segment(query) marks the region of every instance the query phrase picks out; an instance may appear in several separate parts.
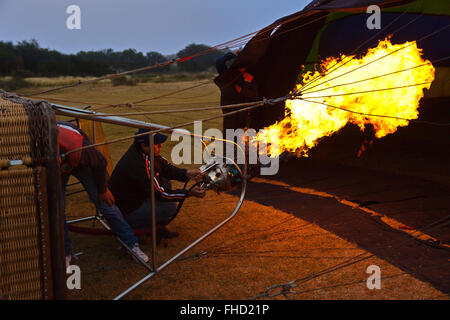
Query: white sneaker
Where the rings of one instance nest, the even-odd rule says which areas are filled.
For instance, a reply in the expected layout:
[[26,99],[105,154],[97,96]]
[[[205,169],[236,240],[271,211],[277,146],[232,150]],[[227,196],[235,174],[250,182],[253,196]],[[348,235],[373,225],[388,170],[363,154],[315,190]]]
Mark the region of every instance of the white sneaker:
[[138,244],[135,244],[131,250],[132,252],[142,260],[145,262],[147,262],[149,261],[149,257],[140,249]]

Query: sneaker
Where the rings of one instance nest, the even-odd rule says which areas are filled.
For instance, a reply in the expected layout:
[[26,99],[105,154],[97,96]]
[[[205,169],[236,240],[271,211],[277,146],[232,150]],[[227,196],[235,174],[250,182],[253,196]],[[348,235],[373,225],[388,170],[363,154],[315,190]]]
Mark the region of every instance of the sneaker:
[[138,244],[135,244],[131,249],[132,252],[142,260],[145,262],[147,262],[149,261],[149,257],[140,249]]

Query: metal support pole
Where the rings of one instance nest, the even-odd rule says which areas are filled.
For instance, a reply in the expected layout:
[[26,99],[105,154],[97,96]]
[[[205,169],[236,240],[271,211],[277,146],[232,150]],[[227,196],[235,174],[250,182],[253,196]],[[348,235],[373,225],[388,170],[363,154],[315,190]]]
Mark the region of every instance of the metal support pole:
[[[73,224],[81,222],[90,220],[97,221],[108,231],[112,231],[112,230],[109,225],[102,220],[101,216],[97,215],[93,216],[78,219],[74,220],[67,221],[67,224]],[[132,251],[130,247],[128,247],[116,234],[116,238],[127,251],[130,254],[136,259],[136,261],[140,263],[147,269],[151,272],[155,271],[144,261],[136,254]]]
[[91,217],[86,217],[72,220],[65,222],[68,224],[72,224],[81,222],[85,221],[94,220],[98,218],[95,216],[89,216]]
[[[244,178],[240,198],[238,203],[232,213],[228,217],[206,233],[186,247],[156,269],[144,277],[126,290],[113,299],[115,300],[119,300],[129,293],[134,290],[156,274],[160,272],[165,268],[172,263],[182,255],[189,250],[208,237],[224,225],[234,217],[240,208],[244,200],[245,195],[247,186],[247,182]],[[245,166],[245,172],[247,172],[247,168]]]
[[[153,251],[152,253],[153,271],[116,297],[114,300],[119,300],[165,268],[172,263],[182,255],[189,250],[205,239],[224,225],[234,217],[237,213],[244,201],[247,185],[246,176],[247,178],[247,160],[244,156],[245,163],[242,188],[240,198],[234,210],[228,217],[199,238],[186,247],[160,266],[156,268],[156,215],[154,183],[153,184],[154,174],[154,142],[152,136],[149,143],[150,149],[151,171],[151,189],[152,211],[152,225]],[[166,126],[152,123],[147,123],[142,121],[124,118],[119,116],[102,116],[102,114],[88,110],[84,110],[72,107],[51,104],[57,114],[61,115],[87,119],[92,120],[91,114],[101,115],[96,117],[96,121],[131,127],[155,130],[166,130],[167,132],[183,134],[190,134],[189,131],[182,129],[172,129]]]
[[113,124],[125,126],[130,127],[147,129],[154,130],[163,130],[167,129],[167,132],[174,132],[185,135],[190,133],[188,130],[182,129],[172,129],[167,126],[131,119],[118,116],[98,116],[103,114],[102,113],[85,110],[73,107],[65,106],[51,103],[51,105],[54,110],[56,114],[66,116],[90,120],[92,120],[91,114],[97,115],[95,121],[103,122]]
[[155,174],[154,169],[154,163],[155,159],[154,154],[154,139],[152,133],[149,137],[150,159],[150,177],[151,181],[150,182],[151,186],[150,190],[151,194],[151,215],[152,237],[152,269],[156,271],[157,270],[156,263],[156,216],[155,197],[154,178]]
[[95,130],[95,122],[96,121],[92,120],[92,143],[94,144],[96,143]]

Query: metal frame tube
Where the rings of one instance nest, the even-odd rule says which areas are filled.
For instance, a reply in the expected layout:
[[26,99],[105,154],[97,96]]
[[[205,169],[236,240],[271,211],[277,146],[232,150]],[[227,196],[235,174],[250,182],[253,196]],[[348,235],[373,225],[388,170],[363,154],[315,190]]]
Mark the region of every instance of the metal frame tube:
[[[56,114],[66,116],[91,120],[102,122],[130,127],[147,129],[154,130],[163,129],[167,129],[167,132],[175,132],[181,134],[185,134],[190,132],[183,129],[171,129],[167,126],[130,119],[118,116],[97,116],[102,114],[102,113],[66,106],[55,104],[51,104]],[[94,114],[97,115],[94,119],[90,116]]]
[[[234,217],[240,208],[244,200],[247,185],[247,181],[244,177],[243,181],[241,195],[238,203],[232,213],[225,219],[189,245],[183,249],[159,267],[155,269],[155,271],[147,275],[126,290],[113,299],[118,300],[122,298],[129,293],[141,285],[156,274],[163,270],[166,267],[186,252],[192,248],[205,239],[224,225]],[[245,167],[245,173],[247,170]]]
[[70,220],[65,223],[70,224],[72,224],[81,222],[86,221],[92,220],[96,220],[98,218],[95,216],[90,216],[88,217],[80,218],[78,219]]
[[151,215],[152,237],[152,264],[153,270],[157,270],[156,263],[156,212],[155,193],[154,182],[155,172],[154,163],[155,159],[154,154],[154,140],[153,135],[149,136],[150,159],[150,176],[151,182],[150,180],[151,187],[150,185],[151,207]]
[[94,143],[96,143],[95,127],[95,122],[96,121],[92,120],[92,143],[96,144]]
[[[72,224],[91,220],[98,221],[106,230],[111,231],[111,229],[109,225],[103,221],[101,217],[98,215],[94,215],[96,216],[92,216],[73,220],[67,221],[67,224]],[[151,272],[156,269],[151,267],[144,261],[138,256],[117,236],[115,236],[116,238],[129,253],[140,263],[147,269]]]
[[[247,174],[247,161],[244,156],[245,163],[241,195],[239,200],[233,212],[225,219],[207,232],[157,268],[156,267],[156,214],[154,198],[154,187],[153,180],[151,186],[152,206],[152,217],[153,259],[153,271],[116,297],[114,300],[118,300],[120,299],[138,287],[153,276],[161,271],[183,254],[215,232],[233,218],[239,210],[244,200],[247,186],[247,182],[246,178]],[[154,130],[161,129],[171,133],[175,132],[181,134],[190,134],[189,130],[181,129],[172,129],[169,127],[157,124],[144,122],[142,121],[124,118],[119,116],[100,116],[103,114],[92,111],[54,104],[51,104],[56,114],[93,120],[91,116],[93,114],[100,115],[95,117],[95,121],[103,122],[130,127]],[[151,147],[151,178],[153,179],[154,175],[153,142],[153,136],[150,143]]]

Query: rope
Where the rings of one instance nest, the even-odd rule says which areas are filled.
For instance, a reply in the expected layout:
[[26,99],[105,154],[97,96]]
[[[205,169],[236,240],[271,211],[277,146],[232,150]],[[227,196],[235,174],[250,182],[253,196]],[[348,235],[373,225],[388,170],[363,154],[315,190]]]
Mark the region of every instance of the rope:
[[[73,103],[78,104],[89,105],[87,106],[95,105],[102,106],[91,110],[97,111],[113,107],[126,107],[130,108],[136,107],[130,103],[121,103],[115,104],[95,102],[89,102],[76,100],[72,100],[52,97],[37,96],[34,98],[41,99],[51,101],[59,101]],[[164,106],[175,106],[192,105],[192,103],[165,103],[167,104],[161,103],[156,104],[152,104],[142,105],[139,106],[149,106],[153,107]],[[184,100],[191,99],[208,96],[217,92],[215,90],[205,94],[196,96],[179,98]],[[181,91],[177,90],[172,92],[162,97],[173,95]],[[154,97],[154,100],[161,98],[159,97]],[[213,102],[206,102],[201,103],[214,103]]]
[[[412,42],[385,55],[376,59],[366,63],[354,69],[350,70],[335,77],[327,80],[328,81],[334,80],[352,72],[360,69],[369,65],[386,57],[391,55],[412,45],[416,43],[424,40],[444,30],[449,27],[450,27],[450,24],[447,25],[439,29],[434,31],[414,42]],[[325,83],[323,82],[309,88],[310,89],[317,87]],[[352,59],[346,62],[347,63],[356,57],[357,56],[353,56]],[[330,73],[324,72],[326,73],[321,77],[323,77]],[[331,73],[332,71],[329,72]]]
[[[196,99],[204,97],[213,95],[214,94],[218,93],[218,90],[216,89],[211,90],[211,91],[200,95],[190,96],[184,97],[186,96],[178,97],[173,97],[172,99],[178,100],[182,100],[185,101],[189,99]],[[142,105],[141,103],[141,106],[153,106],[152,104],[148,105]]]
[[[390,23],[384,27],[378,32],[374,35],[365,41],[364,41],[353,50],[350,55],[354,55],[350,58],[351,59],[340,65],[337,64],[344,61],[338,61],[325,73],[329,74],[340,68],[346,64],[351,61],[356,57],[355,53],[364,45],[368,43],[377,37],[381,34],[381,32],[385,31],[395,22],[409,10],[409,8],[408,7],[405,11]],[[418,20],[418,18],[422,16],[424,14],[423,13],[418,17],[417,17],[405,25],[403,25],[399,28],[394,31],[391,35],[396,34],[394,33],[398,32],[410,24]],[[315,78],[308,82],[304,85],[304,88],[309,86],[311,84],[320,79],[324,77],[324,75]],[[334,67],[337,65],[338,65],[335,69]]]
[[186,88],[182,89],[166,94],[161,95],[159,96],[140,100],[136,101],[130,103],[134,105],[136,104],[139,104],[143,102],[160,99],[174,94],[182,92],[199,87],[209,84],[212,81],[208,80],[209,81],[205,82]]
[[[288,29],[281,32],[276,33],[272,35],[258,39],[254,39],[252,43],[256,43],[262,41],[264,41],[268,39],[277,37],[286,33],[291,32],[295,30],[303,27],[323,19],[328,17],[328,14],[309,21],[299,26]],[[244,44],[249,41],[243,41],[238,47]],[[283,23],[279,25],[280,27],[286,23]]]
[[[219,257],[225,255],[248,255],[256,253],[258,257],[268,257],[260,254],[269,252],[265,251],[232,252],[235,245],[239,243],[248,243],[248,241],[256,241],[259,239],[263,239],[267,235],[283,234],[283,238],[277,239],[271,239],[262,242],[272,242],[278,240],[287,240],[286,234],[293,231],[297,231],[312,223],[310,223],[300,226],[302,228],[290,230],[283,229],[277,232],[273,232],[275,228],[290,221],[296,217],[291,217],[281,222],[262,230],[253,230],[233,236],[234,241],[229,242],[221,245],[214,245],[206,248],[199,252],[186,257],[182,260],[193,258],[197,258],[202,256],[213,257]],[[246,235],[256,232],[257,236],[240,238],[241,235]],[[289,258],[300,257],[302,256],[295,256],[279,255],[276,257],[284,257]],[[303,256],[301,257],[311,259],[313,258],[320,259],[320,257],[307,257]],[[318,234],[312,234],[307,236],[323,235],[323,233]],[[275,251],[271,250],[270,252],[287,252],[289,251]],[[280,198],[287,195],[284,195],[271,198]],[[344,257],[332,257],[335,258],[346,258]],[[295,251],[294,250],[290,250],[289,252]],[[258,243],[262,243],[260,240]],[[352,249],[351,247],[346,249]]]
[[[349,266],[368,259],[376,255],[370,254],[366,257],[367,252],[360,254],[355,256],[345,261],[312,274],[305,277],[294,280],[289,282],[285,284],[272,286],[268,288],[264,294],[257,295],[254,299],[265,297],[272,297],[280,294],[287,295],[287,293],[296,293],[288,290],[313,279],[332,272],[345,268]],[[427,230],[430,231],[439,227],[443,227],[450,223],[450,215],[448,215],[430,224],[423,228],[417,230],[410,235],[411,237],[391,247],[391,248],[400,246],[412,240],[417,240],[412,237],[413,234],[420,231],[423,232]],[[283,290],[275,295],[269,295],[270,291],[281,286]],[[385,246],[380,246],[372,249],[382,248]]]
[[[181,92],[188,90],[208,84],[211,81],[206,81],[208,82],[203,83],[187,88],[179,90],[166,94],[159,96],[141,100],[129,103],[124,103],[113,105],[104,104],[98,103],[90,103],[92,104],[101,105],[105,106],[102,108],[98,108],[98,110],[109,107],[114,107],[121,106],[132,107],[136,104],[142,103],[142,102],[154,100],[162,98]],[[324,17],[320,17],[302,25],[282,32],[277,35],[299,28],[323,18]],[[124,73],[96,78],[102,80],[106,77],[112,77],[125,74]],[[295,20],[300,17],[295,17],[295,18],[287,20],[280,24],[281,25]],[[129,71],[126,73],[130,73],[134,71],[141,71],[148,67],[144,67],[146,68],[141,68]],[[395,20],[385,27],[386,28],[393,24],[399,18],[398,16]],[[93,81],[97,79],[91,79],[81,83],[87,83]],[[268,26],[260,31],[267,29],[267,30],[271,28],[271,26]],[[190,59],[181,58],[182,62]],[[402,16],[406,11],[399,15]],[[357,49],[362,46],[362,44],[357,48]],[[264,39],[258,39],[259,41]],[[64,101],[62,98],[60,101]],[[375,36],[379,34],[377,33]],[[331,70],[331,72],[335,70]],[[205,50],[208,51],[210,50]],[[49,91],[44,91],[47,92]],[[36,94],[31,94],[34,95]]]
[[[82,102],[64,99],[53,99],[56,100],[69,102],[76,103],[80,103],[98,105],[102,105],[103,107],[94,109],[96,111],[101,110],[106,108],[115,107],[121,107],[126,106],[124,107],[139,109],[136,105],[137,104],[148,101],[155,100],[167,97],[185,91],[199,87],[210,83],[212,81],[208,80],[209,81],[199,84],[186,88],[177,90],[158,96],[133,102],[129,102],[117,104],[92,103]],[[237,75],[237,76],[224,86],[224,88],[229,86],[236,78],[241,75]],[[39,97],[43,99],[49,99],[44,97]],[[206,94],[209,95],[215,92],[213,92]],[[205,94],[200,96],[206,96]],[[148,117],[145,118],[149,119]],[[193,97],[188,97],[191,98]]]
[[[193,58],[211,53],[222,49],[226,49],[233,45],[238,44],[242,44],[244,40],[254,36],[255,34],[267,31],[273,29],[273,24],[254,32],[248,34],[227,42],[222,43],[207,49],[203,50],[191,55],[170,60],[166,62],[162,63],[156,63],[156,64],[131,70],[109,75],[103,76],[88,80],[81,81],[81,80],[73,84],[58,87],[47,90],[42,91],[29,94],[25,97],[30,97],[59,90],[73,87],[84,84],[97,82],[100,81],[115,78],[134,73],[151,70],[160,67],[165,67],[171,64],[176,63],[181,63],[189,60]],[[283,25],[301,18],[309,12],[305,12],[284,21],[276,24],[279,25]]]
[[[66,156],[72,153],[77,152],[82,150],[99,146],[104,145],[115,143],[123,141],[137,137],[142,136],[153,134],[159,132],[163,132],[172,130],[178,128],[194,124],[194,121],[189,121],[189,122],[176,125],[168,128],[158,129],[147,132],[141,134],[133,135],[116,139],[110,141],[94,144],[89,145],[71,150],[62,156]],[[255,102],[249,107],[234,111],[228,113],[207,118],[196,121],[200,121],[204,122],[232,115],[237,113],[242,112],[263,106],[267,102],[258,101],[260,102]],[[58,111],[64,116],[64,111]]]
[[431,125],[440,126],[449,126],[450,124],[450,123],[439,123],[427,121],[422,120],[405,118],[394,116],[385,115],[381,115],[365,113],[347,109],[345,108],[335,106],[322,102],[309,100],[301,98],[298,99],[303,100],[307,102],[325,105],[325,106],[341,110],[347,112],[353,113],[369,117],[375,117],[388,118],[400,120],[410,121],[418,123],[422,123]]
[[434,60],[423,64],[408,68],[388,73],[368,78],[351,82],[336,85],[325,88],[312,91],[309,91],[309,89],[305,91],[301,91],[302,94],[309,94],[318,92],[326,90],[333,88],[338,87],[354,84],[370,80],[394,74],[399,73],[417,68],[425,66],[431,64],[447,60],[450,58],[450,56],[448,56],[443,58]]
[[[126,74],[148,70],[154,67],[158,67],[168,65],[174,62],[182,62],[190,59],[197,56],[212,52],[216,50],[222,46],[226,46],[230,44],[246,37],[254,35],[257,32],[254,32],[249,34],[206,50],[202,51],[191,56],[180,58],[176,60],[172,60],[162,64],[158,63],[152,66],[145,67],[132,70],[124,72],[117,74],[100,77],[93,79],[84,81],[80,81],[75,84],[52,89],[28,95],[29,96],[33,96],[38,94],[50,92],[61,89],[71,87],[85,83],[88,83],[107,79],[122,76]],[[133,103],[120,104],[116,105],[111,105],[112,107],[117,106],[126,106],[131,107],[135,104],[168,96],[175,93],[187,90],[209,83],[209,81],[206,83],[198,85],[188,88],[177,91],[169,94],[133,102]],[[324,17],[320,17],[302,25],[282,32],[272,36],[277,36],[286,32],[291,31],[304,26],[311,23],[323,18]],[[305,13],[290,19],[288,19],[276,25],[280,26],[285,24],[296,20],[307,14]],[[266,31],[272,28],[273,24],[258,31],[259,32]],[[389,24],[386,28],[396,21],[400,17],[398,17]],[[399,15],[402,16],[406,11]],[[257,41],[264,40],[262,39],[258,39]],[[105,105],[101,104],[97,103],[97,105]],[[104,106],[109,108],[109,105]],[[362,46],[360,45],[358,48]]]
[[[343,96],[357,94],[368,93],[382,91],[399,89],[416,86],[430,84],[434,81],[427,81],[429,82],[418,83],[407,85],[393,87],[387,88],[375,89],[362,91],[354,92],[347,93],[335,94],[320,96],[316,96],[304,97],[308,99],[317,98],[323,98],[339,96]],[[448,79],[444,81],[449,81],[450,79]]]
[[[115,116],[123,116],[151,114],[172,113],[178,112],[199,111],[203,111],[205,107],[198,107],[200,108],[178,109],[170,110],[148,111],[144,111],[132,113],[111,113],[109,114],[105,113],[102,115]],[[165,103],[167,104],[161,103],[150,105],[140,105],[140,107],[157,107],[178,106],[192,106],[194,103]],[[206,110],[221,109],[221,106],[212,106],[210,107],[206,107]],[[206,101],[204,102],[198,102],[204,104],[211,104],[217,101]],[[93,111],[98,111],[106,108],[99,108],[97,109],[93,109]],[[229,108],[226,105],[225,108]]]
[[91,105],[96,105],[105,106],[107,107],[112,106],[111,104],[95,102],[89,102],[74,100],[72,100],[60,98],[51,97],[35,96],[35,98],[45,100],[52,100],[64,102],[74,103],[78,104]]
[[236,108],[238,107],[254,105],[254,101],[249,103],[245,103],[228,105],[219,106],[201,107],[197,108],[179,109],[166,110],[154,111],[132,112],[130,113],[121,113],[113,114],[115,113],[107,114],[94,114],[90,115],[93,117],[114,116],[128,116],[149,115],[156,114],[173,113],[194,112],[212,110]]
[[[213,253],[221,249],[228,249],[235,246],[236,243],[241,243],[247,240],[251,240],[255,237],[242,237],[244,236],[253,235],[256,233],[261,238],[268,234],[272,234],[274,229],[278,227],[282,226],[286,223],[296,218],[294,215],[288,218],[267,228],[261,229],[248,230],[244,232],[241,232],[233,236],[232,240],[227,242],[210,246],[205,248],[202,252],[211,252]],[[185,260],[194,257],[200,256],[201,252],[199,252],[190,255],[182,259]],[[297,228],[295,231],[301,230],[304,226],[310,225],[313,223],[305,223],[304,225],[300,226],[301,228]],[[227,203],[231,203],[231,200],[226,202],[219,202],[219,204]]]
[[[365,260],[374,256],[374,254],[369,254],[369,256],[364,257],[364,255],[368,253],[363,253],[334,266],[325,269],[316,273],[303,278],[298,279],[290,282],[292,284],[300,281],[299,285],[300,284],[304,283],[319,276],[335,271]],[[416,230],[413,234],[420,231],[424,231],[427,229],[435,229],[437,224],[438,224],[442,221],[448,220],[449,215],[441,219],[438,219],[436,222],[432,223],[426,227],[421,230]],[[404,244],[411,240],[415,240],[415,238],[409,238],[404,241],[397,244],[396,247]],[[351,260],[358,258],[360,258],[354,261]],[[381,246],[377,248],[384,247]],[[435,226],[432,228],[430,227]]]
[[[237,236],[233,236],[233,239],[227,243],[220,245],[207,248],[202,251],[207,251],[211,253],[225,253],[236,247],[236,244],[244,243],[246,244],[250,241],[258,241],[258,244],[277,241],[281,240],[285,240],[290,239],[285,236],[289,234],[294,234],[292,238],[299,238],[298,231],[302,230],[313,224],[309,222],[302,225],[298,227],[289,229],[281,229],[275,232],[273,229],[270,229],[261,231],[255,230],[251,232],[239,234]],[[301,235],[301,237],[307,237],[316,236],[324,233],[313,233],[315,234]],[[265,239],[265,237],[270,235],[271,238],[263,241],[260,239]],[[279,235],[281,237],[272,237]]]
[[132,70],[114,74],[103,76],[88,80],[81,81],[81,80],[73,84],[58,87],[47,90],[42,91],[33,93],[26,95],[29,97],[52,92],[57,91],[63,89],[74,87],[83,84],[92,83],[104,80],[111,79],[123,76],[132,73],[140,72],[149,70],[154,69],[158,67],[164,67],[169,65],[178,61],[174,59],[161,64],[158,63],[153,65]]
[[[236,244],[243,243],[248,243],[248,241],[256,241],[259,239],[265,239],[265,236],[271,235],[272,238],[265,241],[258,241],[259,244],[263,243],[271,242],[279,240],[287,240],[286,234],[296,232],[313,223],[307,223],[297,228],[289,230],[290,229],[285,229],[275,232],[274,231],[275,227],[288,222],[290,220],[296,217],[292,217],[283,222],[264,230],[255,230],[233,236],[233,240],[227,242],[220,245],[211,246],[202,250],[214,254],[238,254],[232,251]],[[246,235],[250,233],[254,234],[256,232],[256,236],[246,237],[241,238],[240,235]],[[279,234],[284,236],[278,239],[273,237],[273,236]],[[310,237],[310,236],[323,235],[323,233],[316,234],[304,235]],[[373,220],[372,217],[364,216],[366,218],[372,221],[377,222],[377,220]],[[281,195],[275,198],[281,198],[287,195]],[[298,235],[294,237],[298,239]],[[223,201],[218,203],[224,203]],[[196,254],[192,255],[196,257]]]
[[[351,282],[343,283],[341,283],[334,285],[304,290],[296,292],[296,294],[300,294],[304,293],[317,291],[327,289],[350,286],[357,284],[366,283],[367,279],[364,280]],[[411,271],[410,273],[406,272],[404,272],[383,276],[383,280],[393,278],[404,275],[417,274],[416,272]],[[444,266],[449,265],[449,263],[448,262],[437,266],[427,267],[420,269],[423,270],[427,270],[440,268]]]

